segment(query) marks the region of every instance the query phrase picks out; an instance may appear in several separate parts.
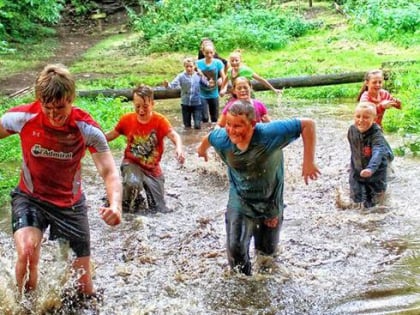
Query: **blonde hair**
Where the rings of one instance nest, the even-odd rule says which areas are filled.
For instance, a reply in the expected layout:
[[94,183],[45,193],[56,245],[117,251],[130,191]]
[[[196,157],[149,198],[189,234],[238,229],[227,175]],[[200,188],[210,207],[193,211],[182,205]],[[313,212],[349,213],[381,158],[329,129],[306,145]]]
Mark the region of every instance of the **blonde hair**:
[[239,49],[235,49],[237,50],[232,51],[229,56],[229,58],[236,57],[237,57],[242,60],[242,51]]
[[360,102],[356,107],[356,109],[361,109],[369,111],[372,115],[376,116],[377,114],[376,105],[374,103],[368,102]]
[[185,57],[187,58],[184,58],[183,63],[184,67],[187,63],[192,63],[196,62],[194,60],[194,58],[190,57]]
[[65,66],[61,64],[50,64],[45,66],[38,76],[35,82],[35,98],[45,104],[53,103],[58,101],[62,101],[64,100],[70,103],[74,101],[76,94],[75,81],[73,77]]
[[375,75],[382,75],[380,76],[384,77],[383,71],[379,69],[373,69],[375,70],[371,70],[365,73],[364,80],[364,82],[360,91],[359,92],[357,99],[357,101],[360,101],[361,97],[364,92],[368,90],[367,86],[367,82]]

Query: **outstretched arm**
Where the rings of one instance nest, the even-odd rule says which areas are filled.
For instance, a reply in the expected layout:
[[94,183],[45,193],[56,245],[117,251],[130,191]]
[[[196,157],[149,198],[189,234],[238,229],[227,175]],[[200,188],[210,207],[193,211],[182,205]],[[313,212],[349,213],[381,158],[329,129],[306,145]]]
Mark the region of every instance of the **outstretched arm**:
[[109,202],[109,207],[100,207],[99,212],[103,220],[109,225],[118,225],[121,220],[122,194],[122,186],[117,168],[116,168],[113,157],[110,150],[106,152],[96,153],[92,154],[92,157],[98,171],[105,183],[107,197]]
[[202,138],[202,140],[200,144],[197,148],[197,152],[199,157],[203,157],[206,162],[208,161],[208,156],[207,151],[210,146],[211,146],[209,141],[208,139],[208,135],[206,135],[206,136]]
[[176,156],[179,163],[183,164],[185,160],[185,156],[183,151],[183,147],[181,138],[177,132],[175,130],[171,129],[167,135],[167,136],[172,142],[176,147]]
[[305,184],[308,184],[309,179],[316,180],[321,173],[315,163],[315,155],[316,135],[316,131],[315,122],[310,119],[303,118],[301,121],[301,133],[303,141],[304,148],[303,157],[303,162],[302,175],[304,178]]
[[112,130],[105,134],[107,141],[109,142],[115,139],[120,135],[116,130]]
[[267,80],[255,73],[253,74],[253,78],[273,91],[273,92],[278,93],[282,93],[282,91],[281,89],[277,89],[272,86]]

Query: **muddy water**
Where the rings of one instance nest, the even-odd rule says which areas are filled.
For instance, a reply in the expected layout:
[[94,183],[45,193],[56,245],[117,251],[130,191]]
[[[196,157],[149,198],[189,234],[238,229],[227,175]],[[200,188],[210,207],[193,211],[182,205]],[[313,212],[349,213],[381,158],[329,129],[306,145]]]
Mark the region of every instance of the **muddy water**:
[[[156,109],[167,115],[183,138],[186,148],[187,161],[183,167],[176,163],[172,146],[169,142],[162,164],[166,177],[166,202],[175,212],[168,214],[125,215],[122,225],[116,228],[109,227],[99,219],[97,210],[104,192],[100,178],[96,175],[91,160],[85,160],[85,188],[91,208],[90,215],[94,277],[96,287],[103,290],[104,301],[97,306],[73,311],[65,308],[54,312],[58,314],[345,314],[420,314],[420,200],[418,196],[420,172],[418,160],[397,157],[393,163],[395,177],[389,184],[386,206],[372,211],[348,208],[347,172],[349,155],[346,132],[351,120],[351,107],[344,104],[336,104],[305,107],[283,101],[281,106],[274,105],[269,108],[272,117],[303,116],[316,118],[318,131],[317,161],[322,172],[321,179],[306,186],[301,178],[302,142],[298,140],[285,149],[285,166],[286,174],[285,201],[287,205],[278,254],[270,261],[253,256],[254,276],[248,277],[229,273],[225,251],[224,209],[227,199],[227,180],[224,166],[213,153],[207,163],[196,156],[195,147],[206,131],[183,131],[176,100],[157,102]],[[64,257],[57,244],[46,242],[43,247],[40,281],[37,300],[28,306],[25,300],[19,304],[15,298],[13,268],[15,255],[10,233],[8,208],[1,211],[0,254],[0,314],[21,314],[24,305],[33,314],[54,313],[51,309],[60,305],[60,295],[63,287],[71,288],[73,279],[67,272],[68,257]],[[114,152],[118,162],[121,157],[121,152]]]

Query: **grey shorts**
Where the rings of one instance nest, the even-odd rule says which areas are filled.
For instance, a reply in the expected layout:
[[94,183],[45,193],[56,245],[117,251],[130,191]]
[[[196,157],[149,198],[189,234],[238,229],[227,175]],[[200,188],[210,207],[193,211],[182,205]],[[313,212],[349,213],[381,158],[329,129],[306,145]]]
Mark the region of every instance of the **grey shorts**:
[[163,175],[156,177],[146,174],[139,165],[131,163],[123,163],[121,166],[122,181],[123,187],[123,203],[130,203],[133,197],[135,198],[144,190],[147,200],[149,210],[156,211],[166,212],[167,210],[164,193],[164,184],[165,180]]
[[84,195],[72,208],[61,208],[49,203],[33,198],[21,191],[17,188],[11,192],[12,218],[12,225],[13,233],[19,229],[25,227],[34,227],[40,229],[43,234],[49,225],[50,229],[50,240],[64,240],[69,242],[70,247],[75,253],[77,257],[90,256],[90,235],[88,218],[87,213],[87,208]]

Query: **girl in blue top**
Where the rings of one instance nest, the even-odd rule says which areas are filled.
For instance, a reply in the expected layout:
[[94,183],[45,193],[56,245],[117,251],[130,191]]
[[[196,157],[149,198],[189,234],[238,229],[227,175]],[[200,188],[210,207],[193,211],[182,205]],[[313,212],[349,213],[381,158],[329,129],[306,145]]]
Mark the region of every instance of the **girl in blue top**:
[[197,61],[196,65],[199,72],[202,75],[203,79],[200,85],[200,92],[201,102],[203,106],[202,119],[203,122],[209,122],[209,112],[211,121],[211,122],[216,123],[218,119],[219,111],[219,91],[217,83],[219,77],[223,80],[225,79],[224,66],[220,60],[214,58],[215,50],[214,46],[212,44],[208,44],[203,48],[204,58]]

